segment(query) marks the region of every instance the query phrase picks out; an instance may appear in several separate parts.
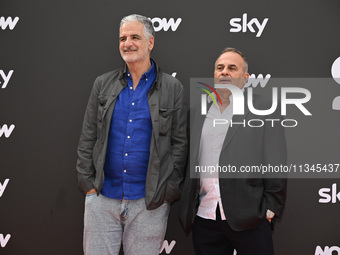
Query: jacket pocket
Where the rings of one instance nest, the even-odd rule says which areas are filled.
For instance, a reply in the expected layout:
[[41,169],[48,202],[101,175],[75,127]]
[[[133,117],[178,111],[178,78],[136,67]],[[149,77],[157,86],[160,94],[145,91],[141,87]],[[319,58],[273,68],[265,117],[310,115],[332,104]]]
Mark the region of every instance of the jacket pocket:
[[98,98],[98,118],[100,117],[101,119],[101,114],[103,113],[103,109],[104,109],[106,104],[109,97],[108,95],[99,95]]
[[165,136],[169,133],[170,127],[171,129],[172,117],[173,109],[167,108],[160,108],[159,111],[159,133],[161,136]]
[[101,137],[102,137],[103,121],[103,114],[106,103],[109,97],[110,96],[104,95],[99,95],[98,99],[98,103],[97,120],[97,138],[98,140],[102,140]]

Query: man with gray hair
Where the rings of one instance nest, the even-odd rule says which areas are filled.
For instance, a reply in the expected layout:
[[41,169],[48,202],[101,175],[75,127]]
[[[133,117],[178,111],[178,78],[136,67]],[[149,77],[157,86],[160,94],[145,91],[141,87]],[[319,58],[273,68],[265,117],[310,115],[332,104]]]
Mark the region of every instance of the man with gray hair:
[[119,42],[119,50],[125,64],[122,68],[99,76],[95,81],[86,110],[78,148],[77,172],[79,189],[85,195],[84,236],[84,254],[92,255],[118,254],[123,243],[124,254],[149,255],[158,254],[165,235],[170,203],[180,198],[179,185],[182,179],[182,171],[186,160],[187,148],[186,125],[186,110],[184,104],[183,87],[179,81],[170,75],[163,73],[155,61],[149,57],[154,45],[155,33],[151,21],[143,16],[134,14],[123,18],[120,23]]

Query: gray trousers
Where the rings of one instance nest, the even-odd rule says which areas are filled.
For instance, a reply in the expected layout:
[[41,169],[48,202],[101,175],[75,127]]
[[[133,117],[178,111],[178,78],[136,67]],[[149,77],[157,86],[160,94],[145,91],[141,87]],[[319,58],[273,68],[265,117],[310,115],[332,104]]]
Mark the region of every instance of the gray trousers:
[[123,243],[124,255],[158,255],[165,235],[170,205],[166,202],[155,210],[147,210],[145,204],[145,199],[143,198],[136,200],[120,200],[108,198],[101,195],[91,194],[86,196],[85,203],[84,228],[84,255],[115,255],[119,254],[121,243]]

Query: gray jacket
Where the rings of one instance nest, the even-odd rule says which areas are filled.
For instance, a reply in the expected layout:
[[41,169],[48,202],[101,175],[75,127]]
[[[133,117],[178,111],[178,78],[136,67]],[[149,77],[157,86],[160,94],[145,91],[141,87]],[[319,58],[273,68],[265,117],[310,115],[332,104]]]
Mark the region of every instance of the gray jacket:
[[[148,94],[148,102],[151,116],[152,126],[152,135],[150,147],[150,153],[146,181],[145,199],[147,209],[151,210],[160,206],[165,200],[171,203],[180,198],[179,185],[183,178],[182,174],[187,155],[186,114],[186,107],[184,104],[184,98],[183,87],[177,79],[167,74],[162,72],[156,63],[157,75],[156,79]],[[103,74],[96,79],[89,99],[84,118],[78,149],[77,171],[78,181],[78,187],[83,194],[94,188],[96,189],[98,196],[102,188],[104,180],[104,163],[106,155],[107,143],[111,120],[115,105],[116,100],[123,88],[127,86],[126,75],[126,65],[123,68]]]

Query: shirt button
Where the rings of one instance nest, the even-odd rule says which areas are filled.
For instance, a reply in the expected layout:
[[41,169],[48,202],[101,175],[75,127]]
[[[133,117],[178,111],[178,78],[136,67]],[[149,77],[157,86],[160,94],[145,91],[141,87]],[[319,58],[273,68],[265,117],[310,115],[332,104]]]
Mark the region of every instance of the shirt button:
[[127,136],[128,139],[130,139],[130,136]]
[[132,122],[132,119],[130,119],[129,122]]
[[130,74],[126,74],[129,76],[130,76]]
[[128,171],[124,170],[124,174],[125,173]]
[[132,89],[132,87],[129,88]]
[[125,156],[128,156],[127,152],[126,154],[125,152]]
[[147,81],[148,81],[147,77],[146,80]]
[[132,105],[136,104],[134,103],[133,101]]

